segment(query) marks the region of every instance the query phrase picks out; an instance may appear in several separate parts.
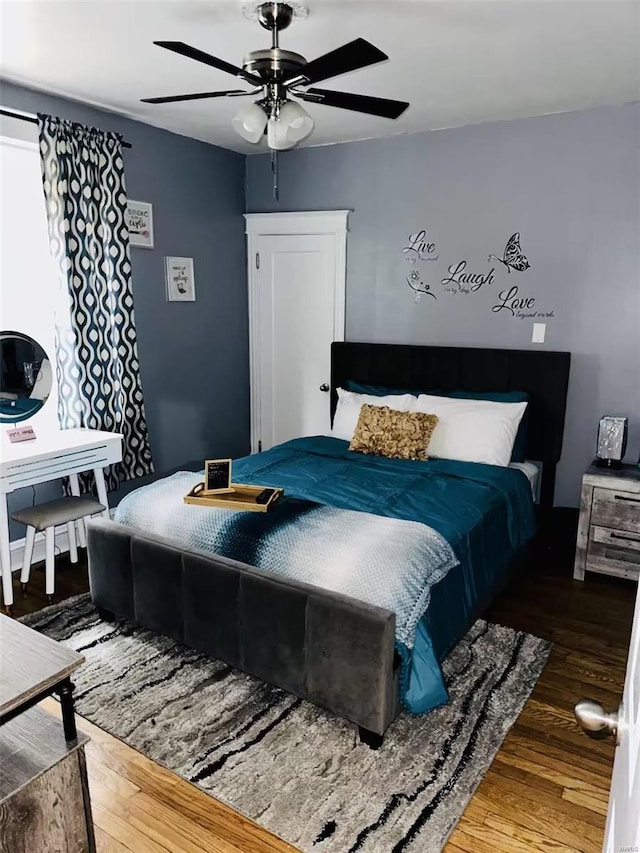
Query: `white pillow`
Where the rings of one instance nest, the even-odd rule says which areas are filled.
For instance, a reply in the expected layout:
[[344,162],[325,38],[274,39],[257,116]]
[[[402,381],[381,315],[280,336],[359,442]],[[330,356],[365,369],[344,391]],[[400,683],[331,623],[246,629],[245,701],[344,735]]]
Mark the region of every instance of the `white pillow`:
[[367,395],[348,391],[342,388],[337,388],[338,398],[331,435],[336,438],[351,442],[354,434],[362,405],[367,404],[375,406],[385,406],[403,412],[415,411],[416,397],[410,394],[381,396]]
[[428,444],[428,456],[432,457],[489,464],[504,467],[509,465],[517,430],[528,403],[507,403],[443,397],[421,394],[418,399],[415,411],[437,415],[439,419]]

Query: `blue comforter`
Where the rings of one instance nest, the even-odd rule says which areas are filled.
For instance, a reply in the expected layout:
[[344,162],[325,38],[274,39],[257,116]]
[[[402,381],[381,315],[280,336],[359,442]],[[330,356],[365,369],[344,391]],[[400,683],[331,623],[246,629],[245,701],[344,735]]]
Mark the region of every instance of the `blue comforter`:
[[203,479],[201,474],[180,472],[132,492],[121,501],[115,515],[116,521],[169,539],[183,547],[194,548],[242,562],[293,580],[313,585],[394,612],[396,645],[413,648],[417,625],[427,609],[432,589],[458,562],[450,545],[442,535],[424,523],[351,510],[285,495],[271,513],[232,511],[226,508],[185,504],[184,497]]
[[[287,496],[338,508],[424,524],[441,534],[451,546],[460,564],[433,588],[432,602],[417,628],[413,650],[401,642],[396,644],[402,659],[400,694],[405,708],[417,714],[448,701],[439,662],[468,626],[468,617],[476,601],[480,601],[500,580],[516,551],[535,533],[534,509],[529,482],[523,472],[494,466],[445,460],[413,461],[376,457],[348,451],[348,443],[329,437],[299,438],[233,462],[234,482],[283,487]],[[116,520],[133,523],[128,514],[136,492],[124,499],[116,512]]]
[[403,662],[400,692],[403,707],[413,713],[422,713],[447,701],[448,696],[439,663],[469,626],[469,618],[476,603],[486,599],[504,577],[514,555],[535,534],[535,513],[529,481],[521,471],[483,464],[432,459],[427,462],[376,457],[349,451],[347,442],[329,437],[313,437],[292,440],[266,451],[234,462],[234,481],[285,488],[288,495],[327,504],[336,507],[421,522],[435,529],[450,543],[460,563],[459,569],[454,569],[434,588],[428,612],[418,626],[413,651],[398,645]]
[[535,529],[534,510],[529,482],[523,472],[497,466],[437,459],[422,461],[392,459],[348,451],[348,442],[329,437],[319,437],[293,439],[260,454],[245,457],[233,462],[233,479],[237,482],[283,487],[287,495],[338,507],[424,523],[439,531],[454,548],[464,546],[465,534],[483,521],[489,508],[497,504],[503,512],[503,543],[515,551],[534,534]]

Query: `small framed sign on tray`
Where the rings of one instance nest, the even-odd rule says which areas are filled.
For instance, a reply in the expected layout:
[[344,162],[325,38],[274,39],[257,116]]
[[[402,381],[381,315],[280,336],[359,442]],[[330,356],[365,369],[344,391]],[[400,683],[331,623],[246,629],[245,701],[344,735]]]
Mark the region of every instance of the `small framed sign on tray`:
[[232,459],[205,460],[205,472],[204,489],[202,493],[206,495],[221,494],[233,492],[231,484],[232,474]]

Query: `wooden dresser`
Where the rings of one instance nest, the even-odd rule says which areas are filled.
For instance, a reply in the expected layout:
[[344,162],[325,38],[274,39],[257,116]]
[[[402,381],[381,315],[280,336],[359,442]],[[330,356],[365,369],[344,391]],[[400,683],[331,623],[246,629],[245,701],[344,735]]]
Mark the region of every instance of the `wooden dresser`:
[[[85,660],[82,655],[5,616],[0,615],[0,853],[96,853],[84,751],[88,738],[76,730],[70,677]],[[60,696],[63,723],[35,705],[53,692]]]
[[627,464],[617,469],[607,469],[591,465],[583,475],[580,513],[573,578],[584,581],[585,570],[636,580],[640,577],[640,469],[635,465]]
[[2,767],[0,774],[0,853],[95,853],[96,849],[88,785],[84,748],[89,738],[81,732],[71,744],[65,740],[63,728],[59,721],[39,707],[33,707],[0,727],[0,760]]

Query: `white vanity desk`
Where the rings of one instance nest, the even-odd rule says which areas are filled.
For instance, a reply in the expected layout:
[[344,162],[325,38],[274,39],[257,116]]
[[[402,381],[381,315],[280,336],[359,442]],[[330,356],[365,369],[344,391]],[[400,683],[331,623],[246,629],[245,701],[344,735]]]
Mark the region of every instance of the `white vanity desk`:
[[102,468],[122,460],[122,434],[87,429],[47,430],[34,440],[11,444],[3,428],[0,458],[0,559],[2,570],[2,587],[4,604],[6,608],[13,603],[7,497],[14,490],[69,476],[72,493],[79,494],[78,474],[84,471],[93,470],[96,482],[99,501],[107,507],[104,515],[108,515],[108,500]]

